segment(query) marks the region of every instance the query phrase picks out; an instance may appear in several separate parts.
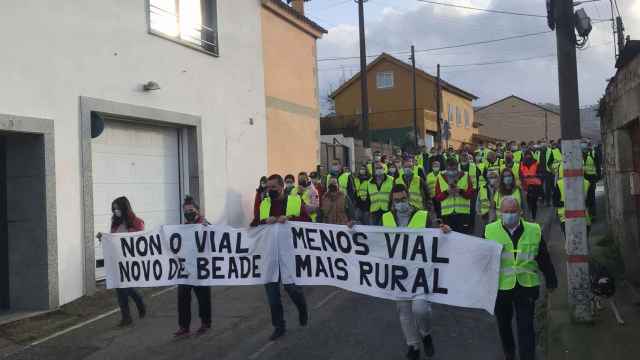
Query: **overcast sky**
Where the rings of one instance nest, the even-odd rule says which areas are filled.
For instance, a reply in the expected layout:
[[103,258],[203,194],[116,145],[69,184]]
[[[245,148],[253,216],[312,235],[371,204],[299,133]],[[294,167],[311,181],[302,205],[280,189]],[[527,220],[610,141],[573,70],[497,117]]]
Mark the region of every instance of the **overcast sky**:
[[[555,32],[542,35],[484,45],[417,53],[417,66],[435,75],[437,62],[441,64],[444,79],[478,96],[475,106],[485,105],[509,95],[514,94],[535,102],[558,103],[558,89]],[[419,50],[545,31],[549,30],[545,18],[506,15],[452,8],[424,3],[417,0],[369,0],[365,5],[367,49],[368,55],[374,55],[384,51],[408,62],[408,50],[412,43]],[[312,0],[307,3],[307,15],[330,31],[318,43],[318,58],[358,56],[357,4],[352,0]],[[586,50],[578,50],[578,68],[581,106],[595,104],[604,92],[606,81],[615,73],[611,22],[595,23]],[[359,71],[357,60],[319,61],[320,92],[323,98],[343,81]],[[447,3],[533,14],[546,14],[545,0],[437,0]],[[640,0],[617,0],[625,23],[626,34],[640,39]],[[611,17],[611,8],[608,0],[581,5],[593,19],[607,19]],[[516,62],[479,66],[449,66],[510,60],[531,59]]]

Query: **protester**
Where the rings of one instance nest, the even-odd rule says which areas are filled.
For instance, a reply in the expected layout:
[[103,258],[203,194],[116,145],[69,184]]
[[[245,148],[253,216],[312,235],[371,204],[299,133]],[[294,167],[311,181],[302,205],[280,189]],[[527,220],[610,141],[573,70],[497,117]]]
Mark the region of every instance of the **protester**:
[[320,204],[319,196],[317,191],[313,185],[306,172],[300,172],[298,175],[298,186],[291,191],[290,195],[301,195],[305,209],[308,214],[313,222],[317,222],[318,218],[318,211]]
[[354,209],[350,199],[343,191],[341,191],[336,178],[329,179],[328,192],[324,195],[320,215],[320,222],[327,224],[345,225],[352,226],[354,217]]
[[[144,221],[136,216],[127,197],[122,196],[115,199],[112,203],[111,207],[112,211],[112,215],[110,233],[124,233],[144,231]],[[133,288],[117,288],[116,291],[121,314],[121,320],[117,326],[122,327],[131,325],[133,321],[130,313],[129,302],[129,297],[133,300],[138,310],[140,319],[145,318],[147,311],[142,296]],[[97,239],[102,240],[102,233],[97,233]]]
[[310,172],[309,175],[310,178],[314,187],[318,193],[318,196],[320,200],[320,202],[323,196],[326,191],[326,187],[322,183],[322,176],[317,172]]
[[[197,330],[196,335],[201,335],[207,332],[211,327],[212,320],[211,311],[211,294],[210,287],[204,286],[178,285],[177,293],[178,297],[178,316],[179,330],[173,335],[176,337],[184,337],[190,335],[191,311],[191,291],[195,293],[198,303],[199,314],[201,321],[201,327]],[[197,202],[190,196],[184,198],[183,207],[183,213],[185,220],[185,224],[196,224],[211,225],[200,212],[200,208]]]
[[[557,215],[560,222],[562,234],[565,234],[565,224],[566,220],[565,209],[565,201],[566,197],[563,166],[560,166],[558,173],[559,178],[554,189],[553,198],[553,203],[556,208]],[[590,208],[591,203],[588,194],[590,183],[585,177],[583,180],[583,188],[585,200],[585,215],[587,226],[587,232],[589,235],[592,220],[588,209]]]
[[[420,344],[422,343],[426,357],[432,357],[435,352],[432,336],[432,308],[425,295],[417,297],[412,300],[395,301],[397,308],[402,329],[408,346],[407,359],[416,360],[420,359]],[[405,227],[420,229],[430,227],[431,218],[428,211],[417,209],[411,205],[409,192],[403,184],[395,184],[392,190],[389,201],[389,211],[383,215],[383,226],[388,228]],[[446,225],[439,226],[445,234],[452,230]]]
[[550,206],[554,185],[554,177],[552,167],[552,162],[553,158],[552,154],[552,150],[545,141],[541,141],[539,151],[540,153],[538,163],[541,170],[543,184],[544,198],[544,202],[545,206]]
[[351,175],[349,171],[345,171],[345,167],[341,166],[339,160],[333,160],[330,170],[330,174],[327,175],[325,185],[328,190],[328,183],[331,178],[337,178],[339,187],[342,192],[343,192],[352,200],[356,198],[355,186]]
[[435,196],[435,200],[441,203],[441,210],[443,222],[451,227],[454,231],[469,234],[472,232],[470,215],[471,211],[471,199],[473,196],[473,188],[469,175],[459,170],[457,161],[451,157],[447,162],[446,174],[440,174],[436,183]]
[[511,197],[505,197],[500,204],[501,219],[486,226],[484,236],[488,240],[494,241],[503,246],[498,292],[495,309],[495,314],[497,321],[505,359],[512,360],[516,359],[516,347],[512,327],[513,313],[515,308],[517,326],[519,360],[534,360],[536,351],[534,321],[536,300],[539,296],[540,286],[539,270],[543,273],[547,290],[552,291],[557,288],[557,277],[539,225],[535,223],[530,223],[521,219],[522,210],[517,200]]
[[475,205],[477,201],[478,188],[479,178],[478,180],[479,174],[476,165],[474,164],[470,149],[465,145],[465,150],[460,156],[460,170],[468,175],[472,183],[473,193],[471,200],[471,210],[470,219],[471,223],[470,226],[471,230],[475,229],[476,207]]
[[523,191],[525,192],[527,201],[527,207],[530,213],[532,221],[535,221],[537,216],[538,200],[543,195],[542,182],[541,178],[542,176],[542,170],[539,166],[539,162],[534,159],[533,154],[529,149],[524,153],[524,157],[520,165],[520,177]]
[[256,192],[254,200],[254,217],[258,217],[259,215],[259,209],[260,203],[264,198],[268,196],[268,193],[266,188],[267,182],[267,178],[266,176],[262,176],[259,183],[258,187],[256,190]]
[[435,191],[436,183],[438,180],[441,168],[441,163],[438,161],[434,161],[431,167],[431,171],[428,173],[426,182],[428,187],[428,193],[433,205],[433,209],[437,217],[437,218],[441,218],[441,209],[440,202],[435,200]]
[[504,160],[501,162],[500,169],[501,174],[505,169],[510,169],[514,175],[514,180],[515,178],[516,185],[520,185],[519,170],[520,172],[520,161],[515,161],[513,152],[506,152],[504,156]]
[[370,201],[368,195],[368,185],[370,178],[368,175],[368,173],[366,165],[361,165],[358,170],[358,175],[354,179],[356,190],[356,198],[354,210],[355,210],[355,220],[361,224],[365,225],[369,225],[370,219],[369,220]]
[[419,210],[424,210],[428,208],[429,192],[426,182],[420,177],[416,175],[413,168],[413,164],[411,159],[404,160],[402,175],[395,179],[395,184],[401,184],[408,188],[408,190],[410,197],[410,202],[413,207]]
[[285,193],[287,196],[291,194],[291,193],[295,187],[295,177],[291,174],[287,174],[284,179],[285,185],[285,190],[284,188]]
[[388,168],[387,175],[393,178],[394,180],[399,177],[400,174],[399,173],[398,168],[396,164],[392,164],[388,166]]
[[388,201],[390,193],[394,183],[393,177],[386,175],[382,163],[379,162],[374,164],[374,175],[368,183],[368,196],[370,203],[370,224],[373,225],[380,226],[382,217],[383,214],[388,211]]
[[[309,222],[310,219],[302,205],[302,201],[300,197],[296,195],[286,196],[284,189],[284,181],[280,175],[275,174],[268,177],[267,187],[269,196],[263,200],[260,206],[260,212],[259,217],[253,220],[252,226],[256,226],[260,224],[272,225],[278,223],[285,223],[290,220],[291,221]],[[280,281],[265,284],[265,289],[270,307],[272,322],[274,330],[269,339],[273,341],[283,336],[286,332],[286,324],[284,318],[284,311],[280,294]],[[294,284],[284,284],[284,287],[290,298],[297,308],[299,316],[299,322],[301,326],[306,326],[308,321],[308,310],[306,300],[302,288]]]
[[481,217],[485,225],[496,220],[496,208],[495,203],[491,200],[494,198],[494,194],[498,191],[499,181],[498,174],[495,172],[490,172],[488,175],[488,181],[485,185],[480,188],[476,208],[478,213]]
[[500,176],[500,181],[499,185],[498,190],[494,195],[493,199],[496,209],[496,215],[499,219],[501,217],[500,210],[500,205],[504,197],[512,197],[518,201],[519,206],[522,207],[522,193],[519,186],[516,183],[514,174],[512,170],[506,167],[502,172]]
[[590,204],[588,209],[591,216],[596,217],[595,196],[595,190],[600,177],[599,168],[600,170],[599,157],[596,157],[595,153],[586,140],[580,143],[583,155],[583,160],[584,178],[589,181],[589,186],[587,196]]

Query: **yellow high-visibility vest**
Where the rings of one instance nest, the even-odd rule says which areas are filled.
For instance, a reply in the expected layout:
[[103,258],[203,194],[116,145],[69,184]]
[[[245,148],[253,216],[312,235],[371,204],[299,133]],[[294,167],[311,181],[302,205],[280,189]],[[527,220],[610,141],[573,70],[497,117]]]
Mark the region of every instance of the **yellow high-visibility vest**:
[[[287,198],[287,205],[285,213],[285,216],[290,217],[290,216],[295,217],[300,216],[301,212],[302,202],[302,198],[298,195],[289,195]],[[260,204],[260,221],[265,220],[270,217],[271,203],[271,197],[265,197]]]
[[[564,179],[562,178],[557,181],[557,185],[560,192],[560,199],[564,204],[565,198],[564,183]],[[565,210],[565,206],[557,208],[557,214],[560,221],[562,223],[566,222]],[[583,188],[585,199],[586,200],[587,195],[590,184],[589,180],[583,179]],[[591,218],[585,206],[586,217],[587,225],[591,225]]]
[[407,186],[404,180],[404,176],[400,176],[395,179],[395,184],[401,184],[406,186],[409,193],[410,199],[410,204],[416,209],[420,210],[424,209],[424,204],[421,186],[421,179],[419,176],[413,175],[411,179],[411,183]]
[[[441,202],[441,210],[442,216],[446,216],[454,214],[471,214],[470,204],[470,200],[463,197],[459,195],[454,195],[450,194],[446,199]],[[463,191],[467,190],[468,184],[468,175],[465,173],[458,181],[456,186]],[[439,177],[439,185],[442,192],[449,190],[449,184],[441,174]]]
[[370,208],[370,212],[383,211],[388,211],[389,199],[392,188],[393,188],[394,180],[391,176],[387,176],[384,182],[381,184],[380,188],[378,188],[374,179],[371,179],[368,183],[368,192],[371,203]]
[[[427,227],[429,214],[426,210],[418,210],[413,214],[409,223],[407,226],[409,228],[413,228],[418,229]],[[383,214],[382,221],[383,226],[386,227],[393,228],[398,227],[394,217],[393,213],[389,211]]]

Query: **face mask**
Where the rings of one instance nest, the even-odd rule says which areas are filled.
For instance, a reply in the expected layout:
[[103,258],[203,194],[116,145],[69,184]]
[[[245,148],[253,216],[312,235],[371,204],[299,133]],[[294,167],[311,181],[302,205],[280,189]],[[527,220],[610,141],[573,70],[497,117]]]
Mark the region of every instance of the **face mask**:
[[502,213],[501,217],[503,225],[504,225],[508,227],[514,227],[519,222],[520,218],[520,214],[516,213]]
[[451,180],[453,180],[457,177],[458,173],[457,171],[453,170],[447,170],[446,173],[447,178]]
[[478,156],[474,159],[476,159],[476,163],[477,161],[478,163],[482,161],[482,156]]
[[380,177],[384,175],[384,170],[382,169],[376,169],[375,171],[375,175],[378,177]]
[[381,159],[381,157],[379,156],[375,156],[374,159],[374,161],[379,162]]
[[266,182],[261,182],[260,185],[261,188],[266,188],[267,184]]
[[337,192],[338,190],[338,186],[335,184],[330,184],[329,187],[329,191],[332,192]]
[[468,160],[463,160],[462,162],[461,160],[461,165],[463,166],[467,166],[469,164]]
[[338,166],[332,166],[331,168],[331,172],[334,174],[336,174],[340,172],[340,167]]
[[507,176],[506,178],[505,176],[503,180],[505,185],[512,185],[513,183],[513,177]]
[[498,179],[492,178],[494,179],[490,179],[489,182],[494,188],[497,185]]
[[413,173],[413,169],[410,167],[405,167],[404,170],[404,174],[407,175],[411,174]]
[[268,192],[270,198],[272,199],[276,199],[278,198],[280,194],[279,192],[275,190],[272,190]]
[[197,216],[195,212],[185,212],[184,215],[185,219],[189,222],[193,222],[195,221]]
[[388,171],[388,173],[392,175],[396,174],[397,171],[396,168],[389,168]]
[[519,149],[515,146],[513,146],[512,145],[511,150],[515,152],[516,151]]
[[308,187],[310,184],[308,180],[304,180],[306,181],[299,181],[299,185],[302,187]]
[[506,157],[505,162],[510,163],[514,162],[513,161],[513,158],[507,158]]
[[117,209],[113,210],[112,209],[113,214],[116,218],[120,218],[122,217],[122,213],[121,210]]
[[403,214],[410,212],[411,208],[408,202],[406,201],[398,201],[400,202],[395,202],[393,205],[396,212]]
[[584,143],[581,143],[580,146],[582,150],[586,150],[588,147],[588,145]]
[[290,189],[294,187],[294,184],[291,182],[286,182],[285,184],[287,189]]
[[440,171],[440,167],[438,166],[434,167],[433,168],[433,172],[435,173],[439,173]]

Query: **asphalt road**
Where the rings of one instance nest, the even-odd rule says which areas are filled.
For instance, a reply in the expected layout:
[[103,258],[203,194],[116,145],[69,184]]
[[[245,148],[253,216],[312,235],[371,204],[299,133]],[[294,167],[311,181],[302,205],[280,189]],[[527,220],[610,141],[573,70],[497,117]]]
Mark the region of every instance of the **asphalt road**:
[[[262,287],[234,287],[214,289],[214,324],[211,332],[202,336],[176,340],[171,335],[176,329],[176,295],[174,290],[149,300],[150,313],[147,318],[126,329],[116,328],[117,314],[7,357],[12,360],[23,359],[217,359],[223,360],[242,359],[303,359],[307,360],[376,359],[403,359],[406,350],[394,303],[327,287],[306,288],[311,314],[309,326],[305,328],[298,327],[295,307],[286,299],[285,304],[289,329],[285,337],[275,342],[267,342],[272,328]],[[434,310],[434,338],[436,349],[436,359],[499,359],[499,341],[493,317],[483,311],[467,310],[435,305]],[[200,325],[197,319],[193,327]]]

